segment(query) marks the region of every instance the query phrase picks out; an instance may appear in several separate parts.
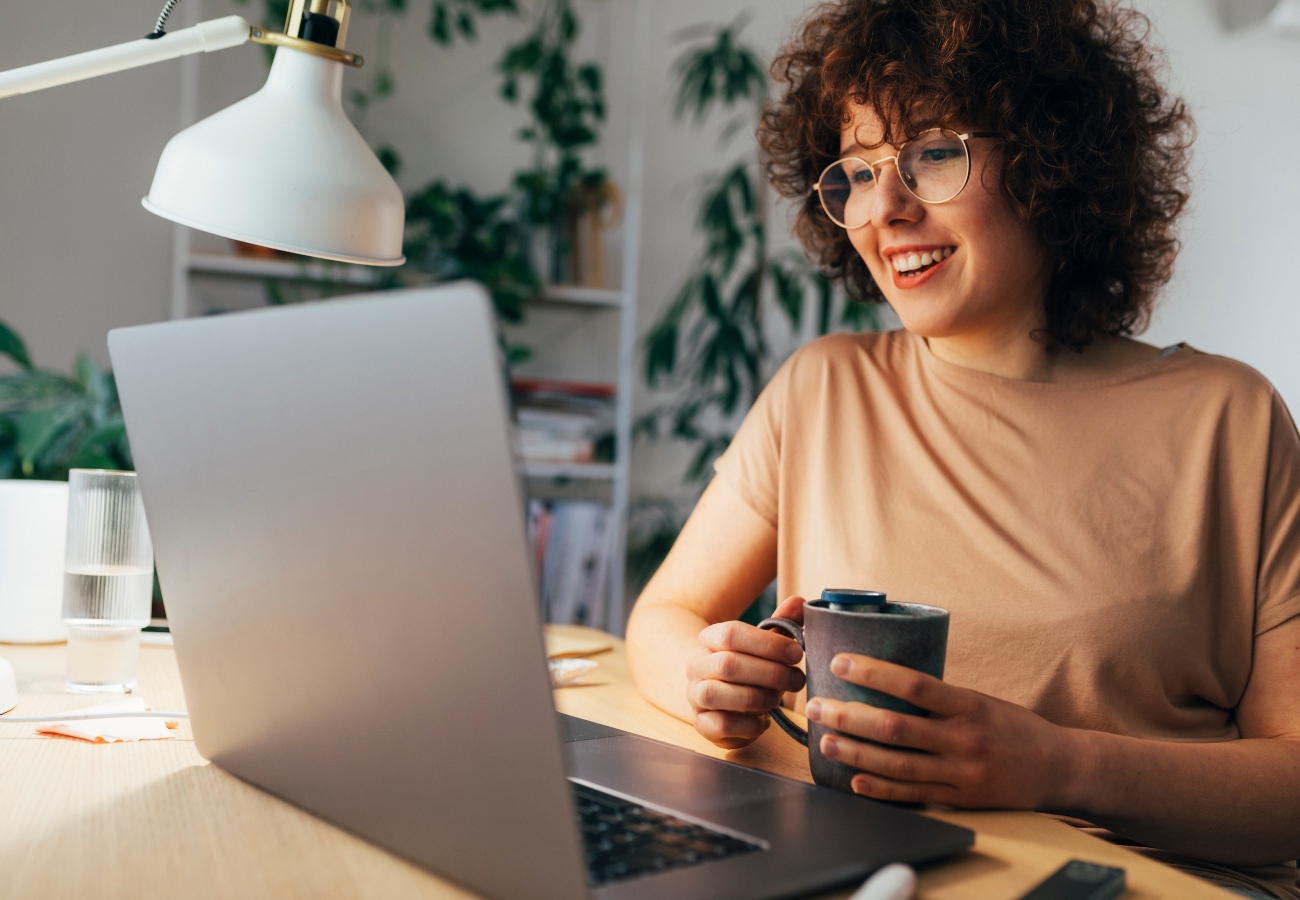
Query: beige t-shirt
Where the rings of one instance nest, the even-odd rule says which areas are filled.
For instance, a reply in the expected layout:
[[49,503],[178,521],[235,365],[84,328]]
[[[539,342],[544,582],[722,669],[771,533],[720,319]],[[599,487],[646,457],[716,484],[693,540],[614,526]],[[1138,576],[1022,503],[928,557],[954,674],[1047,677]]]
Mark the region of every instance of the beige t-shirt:
[[778,594],[815,598],[827,587],[881,590],[897,601],[933,604],[952,612],[945,680],[1023,705],[1057,724],[1169,741],[1225,741],[1241,737],[1232,715],[1250,677],[1254,637],[1300,614],[1300,437],[1281,399],[1263,377],[1244,364],[1187,348],[1105,380],[1066,384],[1029,383],[976,372],[935,358],[921,338],[899,332],[826,336],[795,353],[771,380],[716,467],[720,480],[778,529]]

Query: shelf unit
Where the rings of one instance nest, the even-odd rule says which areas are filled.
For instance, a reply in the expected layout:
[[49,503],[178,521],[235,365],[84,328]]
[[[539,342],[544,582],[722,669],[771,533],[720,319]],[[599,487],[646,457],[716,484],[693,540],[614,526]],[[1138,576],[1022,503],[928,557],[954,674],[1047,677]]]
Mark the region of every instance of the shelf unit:
[[[622,587],[626,542],[627,478],[626,448],[630,447],[630,408],[625,416],[622,406],[630,406],[633,360],[631,348],[620,347],[618,384],[616,390],[615,428],[616,458],[615,463],[525,463],[521,472],[536,489],[538,482],[610,483],[611,510],[620,526],[612,538],[609,595],[605,626],[619,634],[623,629],[624,597]],[[185,271],[173,282],[186,294],[173,297],[173,310],[190,316],[189,281],[196,277],[210,277],[261,280],[270,279],[328,285],[354,286],[363,292],[382,283],[382,273],[370,267],[301,258],[274,258],[192,251],[187,244],[179,249],[177,263]],[[535,303],[620,313],[620,333],[635,320],[635,292],[573,285],[549,285]]]
[[[186,250],[184,261],[189,277],[200,275],[279,280],[339,285],[374,286],[381,283],[383,273],[371,267],[303,258],[271,258]],[[541,300],[548,303],[584,307],[588,306],[618,308],[624,304],[624,294],[620,290],[571,285],[548,285]],[[188,308],[188,297],[183,302]]]
[[[615,420],[615,461],[611,463],[569,464],[527,464],[522,472],[530,483],[548,482],[558,486],[608,484],[613,522],[605,629],[619,636],[624,632],[627,609],[624,595],[633,396],[635,371],[637,278],[639,270],[640,218],[644,185],[645,88],[650,38],[650,6],[648,0],[631,0],[632,16],[627,145],[622,244],[622,289],[603,289],[572,285],[549,285],[538,303],[619,314]],[[267,258],[195,251],[191,248],[190,229],[179,225],[174,227],[171,287],[171,319],[191,316],[190,283],[194,277],[278,280],[354,286],[361,291],[381,284],[382,273],[369,267],[313,260]],[[198,55],[181,59],[180,98],[180,124],[183,129],[196,122],[198,102]],[[194,0],[185,11],[185,18],[199,21],[202,0]]]

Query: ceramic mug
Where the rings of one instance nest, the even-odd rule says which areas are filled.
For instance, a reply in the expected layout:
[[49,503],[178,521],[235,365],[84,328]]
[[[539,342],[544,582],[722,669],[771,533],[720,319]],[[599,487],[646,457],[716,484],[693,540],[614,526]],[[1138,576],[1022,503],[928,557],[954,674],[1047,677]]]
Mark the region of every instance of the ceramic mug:
[[[768,618],[757,627],[780,631],[797,640],[806,652],[807,698],[824,697],[836,700],[863,702],[879,708],[928,717],[928,712],[895,697],[842,680],[830,671],[830,663],[839,652],[863,655],[902,665],[942,680],[950,614],[944,609],[920,604],[887,602],[885,594],[877,592],[827,589],[820,600],[804,603],[804,625],[786,618]],[[798,726],[778,708],[771,713],[781,728],[793,738],[809,748],[810,769],[817,784],[851,792],[851,778],[860,770],[824,756],[820,750],[821,735],[841,733],[810,721],[808,732]]]

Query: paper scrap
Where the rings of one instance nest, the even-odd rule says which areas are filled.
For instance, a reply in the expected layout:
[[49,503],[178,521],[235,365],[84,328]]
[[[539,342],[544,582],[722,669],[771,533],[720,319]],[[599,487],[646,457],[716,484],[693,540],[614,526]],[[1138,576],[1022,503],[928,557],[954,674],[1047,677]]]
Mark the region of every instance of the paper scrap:
[[[179,723],[159,718],[134,718],[124,717],[103,719],[85,718],[70,719],[66,721],[43,723],[37,727],[37,732],[63,735],[97,743],[104,743],[173,738],[172,730]],[[80,715],[90,712],[112,712],[147,711],[151,709],[142,698],[135,697],[72,711]]]
[[587,674],[599,665],[594,661],[585,659],[569,658],[548,660],[548,666],[552,687],[557,688],[577,684],[583,680]]
[[612,650],[614,645],[611,640],[606,639],[574,636],[556,632],[552,629],[547,629],[545,636],[546,651],[548,659],[553,659],[573,657],[585,657]]

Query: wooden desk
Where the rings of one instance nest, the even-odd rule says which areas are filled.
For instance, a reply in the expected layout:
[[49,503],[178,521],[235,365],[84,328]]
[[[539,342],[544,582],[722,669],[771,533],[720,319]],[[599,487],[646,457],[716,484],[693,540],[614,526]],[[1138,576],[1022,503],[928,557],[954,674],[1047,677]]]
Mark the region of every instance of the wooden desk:
[[[471,893],[246,784],[204,761],[196,752],[187,723],[182,723],[175,739],[104,745],[36,733],[34,725],[0,725],[0,895],[19,898],[210,898],[427,898],[433,900],[474,897]],[[922,897],[931,900],[1012,900],[1070,858],[1078,857],[1127,868],[1131,899],[1220,900],[1226,895],[1208,884],[1032,813],[939,812],[930,814],[977,830],[975,850],[922,871]],[[601,664],[586,684],[556,691],[560,711],[734,761],[809,781],[805,751],[774,728],[752,747],[727,753],[707,744],[688,726],[651,707],[634,691],[621,645],[597,658]],[[20,701],[14,715],[56,713],[93,705],[106,699],[65,693],[65,645],[26,646],[0,645],[0,657],[10,660],[17,672]],[[154,709],[185,709],[173,652],[169,648],[143,647],[138,692]]]

